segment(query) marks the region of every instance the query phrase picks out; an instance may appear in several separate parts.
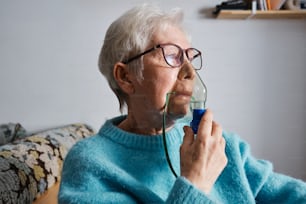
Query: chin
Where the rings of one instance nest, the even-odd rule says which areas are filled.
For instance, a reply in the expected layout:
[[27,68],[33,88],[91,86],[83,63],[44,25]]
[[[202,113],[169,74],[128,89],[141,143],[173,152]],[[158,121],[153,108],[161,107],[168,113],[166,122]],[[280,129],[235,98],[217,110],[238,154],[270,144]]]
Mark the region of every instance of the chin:
[[168,114],[167,114],[169,118],[171,118],[173,120],[179,119],[185,117],[189,112],[189,104],[185,104],[184,106],[178,106],[172,107],[170,108],[169,106],[168,110]]

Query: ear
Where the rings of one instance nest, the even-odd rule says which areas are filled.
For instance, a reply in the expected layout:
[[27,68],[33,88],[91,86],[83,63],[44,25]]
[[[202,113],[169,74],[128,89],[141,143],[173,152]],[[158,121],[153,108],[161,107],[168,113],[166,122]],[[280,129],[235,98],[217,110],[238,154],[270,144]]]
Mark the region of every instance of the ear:
[[134,86],[131,79],[131,74],[130,76],[129,70],[126,64],[125,64],[121,62],[117,62],[114,66],[113,73],[115,79],[117,83],[124,93],[125,92],[126,94],[130,94],[134,93]]

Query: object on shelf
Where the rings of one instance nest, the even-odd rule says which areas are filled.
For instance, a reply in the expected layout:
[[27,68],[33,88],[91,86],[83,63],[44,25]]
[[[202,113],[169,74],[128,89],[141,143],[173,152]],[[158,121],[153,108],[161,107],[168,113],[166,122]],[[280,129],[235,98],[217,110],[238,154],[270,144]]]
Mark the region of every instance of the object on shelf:
[[270,6],[271,7],[267,10],[278,10],[283,6],[286,1],[287,0],[266,0],[266,1]]
[[286,0],[285,5],[284,3],[284,8],[290,10],[300,10],[301,8],[301,4],[300,0]]
[[248,3],[244,0],[227,0],[229,1],[225,1],[218,5],[216,5],[216,8],[214,12],[213,10],[213,14],[215,15],[219,15],[217,14],[222,10],[245,10],[249,8],[249,7]]
[[[306,8],[306,0],[227,0],[229,1],[225,1],[218,5],[216,5],[215,9],[213,12],[213,14],[218,16],[221,11],[224,10],[251,10],[253,15],[258,11],[262,11],[283,10],[289,10],[298,11]],[[290,13],[289,16],[291,15]]]
[[306,0],[300,0],[300,8],[302,9],[306,9]]
[[301,4],[300,2],[305,0],[244,0],[247,1],[256,1],[257,5],[257,10],[264,10],[262,11],[271,10],[278,10],[282,9],[287,10],[298,10],[301,8]]

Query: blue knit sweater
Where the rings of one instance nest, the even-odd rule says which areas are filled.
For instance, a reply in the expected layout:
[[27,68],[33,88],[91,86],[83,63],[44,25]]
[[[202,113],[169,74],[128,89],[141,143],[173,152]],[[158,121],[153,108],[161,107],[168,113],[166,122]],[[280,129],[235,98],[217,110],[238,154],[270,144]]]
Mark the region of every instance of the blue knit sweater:
[[[255,159],[250,153],[249,146],[235,135],[227,133],[223,134],[226,141],[226,152],[228,159],[228,164],[219,177],[209,195],[205,194],[194,186],[186,179],[182,177],[175,178],[168,167],[163,147],[162,135],[151,136],[131,134],[116,127],[125,117],[121,116],[108,121],[103,125],[98,134],[79,142],[69,151],[64,163],[59,195],[59,203],[86,203],[90,204],[101,203],[206,203],[248,203],[273,203],[277,204],[284,203],[306,203],[306,185],[303,181],[272,172],[272,166],[269,162]],[[179,175],[179,148],[182,142],[184,122],[177,122],[174,128],[167,132],[167,142],[172,163]]]

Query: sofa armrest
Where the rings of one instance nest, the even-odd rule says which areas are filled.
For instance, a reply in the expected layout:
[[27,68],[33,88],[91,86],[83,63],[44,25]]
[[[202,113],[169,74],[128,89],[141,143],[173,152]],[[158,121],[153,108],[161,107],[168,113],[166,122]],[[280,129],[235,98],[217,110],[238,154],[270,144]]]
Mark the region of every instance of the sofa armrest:
[[89,126],[84,124],[73,124],[62,127],[51,129],[37,133],[25,138],[0,146],[0,203],[31,203],[42,195],[56,183],[60,181],[62,165],[65,157],[70,148],[78,141],[95,133],[93,129]]
[[51,187],[42,195],[33,202],[33,204],[57,204],[58,202],[58,198],[57,200],[59,190],[60,182],[58,181]]

